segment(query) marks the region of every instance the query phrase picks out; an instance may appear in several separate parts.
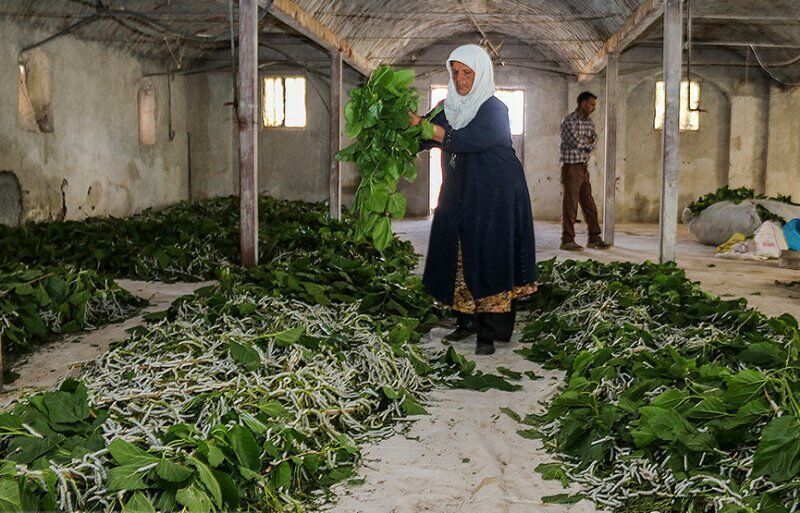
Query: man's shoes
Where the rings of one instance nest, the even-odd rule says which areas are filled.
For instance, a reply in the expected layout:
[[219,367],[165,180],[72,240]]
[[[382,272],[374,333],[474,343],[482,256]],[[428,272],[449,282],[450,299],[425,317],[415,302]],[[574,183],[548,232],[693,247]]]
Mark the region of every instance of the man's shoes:
[[495,348],[493,340],[479,337],[477,343],[475,353],[477,355],[491,355],[495,353]]
[[456,329],[449,333],[443,337],[444,340],[450,342],[456,342],[464,340],[477,333],[477,327],[475,321],[471,321],[464,324],[457,325]]
[[572,242],[568,242],[560,244],[560,249],[566,251],[581,252],[584,248],[573,241]]
[[607,243],[601,239],[596,241],[590,242],[586,245],[591,249],[604,250],[606,250],[612,247],[612,245]]

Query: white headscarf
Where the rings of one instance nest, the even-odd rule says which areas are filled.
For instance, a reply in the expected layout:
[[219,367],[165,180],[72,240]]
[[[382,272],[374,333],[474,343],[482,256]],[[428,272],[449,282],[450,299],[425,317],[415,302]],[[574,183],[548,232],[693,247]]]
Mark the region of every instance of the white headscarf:
[[[481,46],[471,44],[458,47],[453,51],[447,60],[446,66],[450,77],[448,89],[448,95],[444,103],[446,118],[452,128],[457,130],[466,126],[473,120],[482,104],[495,94],[495,90],[493,67],[490,56]],[[475,78],[471,91],[465,96],[459,95],[453,80],[451,64],[454,60],[463,63],[475,72]]]

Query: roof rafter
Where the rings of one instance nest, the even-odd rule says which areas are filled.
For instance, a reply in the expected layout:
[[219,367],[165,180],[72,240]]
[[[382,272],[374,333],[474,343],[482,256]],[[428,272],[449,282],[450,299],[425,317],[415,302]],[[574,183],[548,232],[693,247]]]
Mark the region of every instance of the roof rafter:
[[373,62],[357,52],[339,35],[317,19],[314,15],[304,9],[292,0],[259,0],[259,5],[266,8],[271,2],[270,14],[280,21],[328,50],[335,50],[341,52],[343,60],[362,74],[369,76],[375,66]]
[[621,52],[642,34],[649,27],[664,14],[664,0],[645,0],[625,21],[621,28],[606,41],[598,52],[581,67],[580,81],[585,82],[605,68],[609,54]]

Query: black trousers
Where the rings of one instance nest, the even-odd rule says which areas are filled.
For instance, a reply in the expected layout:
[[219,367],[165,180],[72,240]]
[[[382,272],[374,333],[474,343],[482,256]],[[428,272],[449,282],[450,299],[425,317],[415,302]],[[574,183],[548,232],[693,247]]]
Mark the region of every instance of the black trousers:
[[459,326],[465,326],[471,323],[477,323],[477,332],[478,338],[490,339],[495,341],[508,342],[512,335],[515,323],[516,313],[513,308],[511,312],[497,313],[492,313],[480,312],[474,315],[456,312],[457,322]]

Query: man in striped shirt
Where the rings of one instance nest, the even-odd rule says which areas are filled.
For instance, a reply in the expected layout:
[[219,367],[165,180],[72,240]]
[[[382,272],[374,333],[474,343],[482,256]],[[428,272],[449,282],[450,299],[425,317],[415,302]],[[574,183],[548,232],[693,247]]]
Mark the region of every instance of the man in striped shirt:
[[563,119],[561,126],[560,160],[562,164],[561,177],[564,190],[562,204],[562,232],[561,249],[569,251],[582,251],[583,247],[576,243],[574,226],[576,222],[578,205],[580,205],[586,219],[589,234],[587,247],[595,249],[607,249],[611,246],[602,240],[596,205],[593,198],[588,170],[588,162],[597,145],[597,133],[590,117],[596,107],[596,96],[589,92],[582,92],[577,99],[577,109]]

